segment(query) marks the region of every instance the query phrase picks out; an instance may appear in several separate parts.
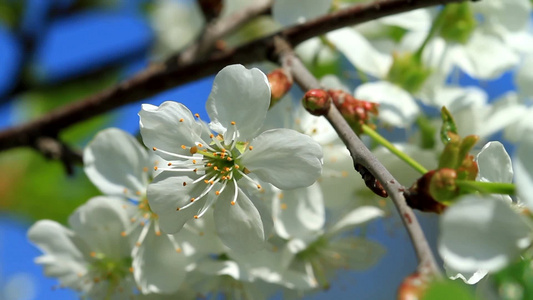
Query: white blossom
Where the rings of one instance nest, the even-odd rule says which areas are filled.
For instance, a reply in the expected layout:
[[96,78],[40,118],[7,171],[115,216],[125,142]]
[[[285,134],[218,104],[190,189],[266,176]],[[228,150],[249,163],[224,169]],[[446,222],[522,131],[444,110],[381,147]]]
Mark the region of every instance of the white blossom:
[[[269,107],[270,89],[266,76],[257,69],[246,70],[242,65],[233,65],[225,68],[217,75],[207,103],[207,110],[211,120],[210,127],[216,134],[212,133],[203,122],[195,120],[192,114],[184,105],[174,102],[165,102],[159,107],[144,104],[140,114],[141,133],[145,144],[170,163],[148,188],[148,198],[150,206],[159,216],[162,229],[168,233],[178,232],[188,220],[200,218],[211,206],[215,205],[215,220],[218,233],[224,243],[233,250],[245,252],[255,251],[262,247],[272,223],[270,215],[250,193],[262,189],[256,178],[268,182],[281,189],[291,189],[310,185],[320,176],[322,153],[320,146],[309,137],[288,129],[274,129],[259,133]],[[248,192],[241,188],[246,187]]]

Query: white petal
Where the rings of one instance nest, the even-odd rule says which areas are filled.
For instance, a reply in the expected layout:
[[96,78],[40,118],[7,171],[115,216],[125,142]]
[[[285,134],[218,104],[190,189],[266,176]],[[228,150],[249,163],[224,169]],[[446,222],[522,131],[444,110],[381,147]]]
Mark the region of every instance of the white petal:
[[[206,187],[203,181],[192,185],[193,178],[186,176],[177,176],[173,171],[166,171],[155,177],[152,183],[148,186],[147,193],[148,202],[151,208],[159,217],[161,230],[166,233],[174,233],[180,231],[184,224],[195,216],[203,208],[208,196],[204,196],[191,206],[187,208],[178,211],[177,209],[189,204],[191,199],[199,197]],[[184,181],[186,185],[183,185]]]
[[304,237],[310,233],[322,229],[325,222],[325,212],[322,192],[319,185],[316,183],[308,187],[278,192],[275,197],[273,207],[273,212],[275,220],[275,229],[279,236],[286,239]]
[[212,129],[219,133],[223,134],[232,127],[231,122],[235,122],[237,130],[241,138],[238,140],[246,140],[256,135],[263,123],[270,103],[270,87],[266,75],[258,69],[254,68],[249,70],[241,65],[230,65],[223,69],[216,75],[212,89],[206,104],[207,111],[211,120],[210,125]]
[[515,153],[513,161],[514,171],[516,175],[515,180],[518,194],[523,202],[527,205],[529,209],[533,210],[533,132],[528,132],[523,138],[523,142],[519,146]]
[[[265,245],[266,238],[260,213],[248,197],[239,188],[236,192],[233,185],[228,185],[225,190],[218,198],[216,202],[214,217],[217,231],[219,236],[225,245],[234,251],[239,252],[253,252],[262,249]],[[233,201],[235,193],[239,193],[233,206],[231,203]]]
[[389,55],[381,53],[370,44],[367,39],[355,30],[351,28],[344,28],[328,33],[327,36],[328,40],[336,46],[339,51],[343,53],[346,57],[357,69],[376,77],[381,78],[386,76],[392,63],[392,57]]
[[383,81],[361,84],[355,91],[355,96],[356,98],[368,101],[376,102],[380,104],[378,118],[391,125],[402,128],[405,127],[409,127],[414,121],[419,112],[419,108],[413,98],[409,93],[397,86],[389,82]]
[[[474,32],[467,44],[463,47],[458,47],[454,53],[455,63],[468,74],[473,77],[481,79],[494,79],[503,72],[517,65],[519,61],[519,56],[511,49],[502,43],[500,40],[493,36],[484,35],[478,32]],[[494,59],[496,57],[499,59]]]
[[68,222],[73,231],[89,246],[92,251],[103,253],[108,257],[115,259],[121,259],[125,257],[129,257],[131,250],[131,244],[129,239],[121,236],[122,233],[128,230],[131,225],[129,220],[128,209],[131,209],[131,204],[120,198],[99,196],[92,198],[86,203],[78,208],[69,218]]
[[445,272],[446,270],[446,274],[451,280],[459,279],[468,284],[475,284],[485,277],[488,273],[486,270],[480,270],[473,272],[459,272],[444,264]]
[[[168,294],[176,292],[185,278],[186,273],[185,268],[187,261],[185,254],[177,252],[173,244],[169,239],[168,235],[164,234],[157,236],[151,227],[136,256],[133,257],[134,276],[143,293],[157,293]],[[153,226],[153,223],[147,226]]]
[[308,20],[315,18],[321,15],[326,14],[331,6],[332,0],[275,0],[272,6],[272,14],[273,18],[284,26],[286,26],[298,23],[303,23]]
[[285,129],[272,129],[264,132],[251,141],[250,145],[254,150],[248,150],[243,156],[241,161],[244,166],[262,180],[271,183],[281,189],[289,189],[308,186],[317,180],[321,173],[322,169],[322,150],[318,143],[308,136],[299,133],[293,130]]
[[151,168],[146,149],[140,145],[134,137],[119,129],[111,128],[99,132],[93,140],[88,145],[85,149],[83,155],[85,172],[91,181],[105,194],[115,196],[124,196],[124,190],[125,188],[132,193],[140,192],[144,194],[146,188],[148,176],[148,172]]
[[57,277],[63,285],[74,288],[81,288],[82,284],[79,279],[78,274],[86,274],[88,265],[84,258],[84,255],[78,247],[79,243],[73,232],[54,221],[48,220],[42,220],[35,223],[28,231],[28,238],[39,247],[44,254],[36,258],[35,262],[44,266],[45,275],[53,277]]
[[521,67],[517,72],[515,77],[515,81],[521,95],[527,96],[529,97],[533,96],[533,72],[530,71],[533,69],[533,51],[525,57],[521,63]]
[[478,165],[479,171],[477,180],[481,181],[492,182],[511,183],[513,178],[513,170],[511,160],[503,145],[499,141],[494,141],[486,144],[479,153],[476,158]]
[[[367,269],[376,264],[386,252],[385,248],[379,243],[366,239],[354,237],[346,237],[341,239],[330,241],[329,247],[332,252],[340,254],[340,259],[336,263],[341,267],[346,269],[359,270]],[[338,259],[333,256],[334,261]]]
[[[158,107],[150,104],[143,104],[139,113],[140,121],[140,129],[144,144],[150,149],[154,147],[173,153],[177,153],[189,155],[189,150],[185,150],[180,147],[183,145],[190,147],[195,145],[195,142],[199,142],[198,136],[202,131],[202,127],[194,118],[189,109],[180,103],[170,101],[166,101]],[[174,157],[157,153],[165,159],[170,160],[176,159]]]
[[431,21],[431,15],[428,9],[419,9],[411,11],[381,18],[375,21],[381,22],[387,25],[393,26],[397,26],[405,29],[414,31],[421,30],[426,30],[430,27]]
[[484,197],[473,195],[463,196],[457,203],[447,209],[441,219],[441,234],[438,249],[445,263],[450,267],[460,272],[475,272],[479,270],[486,270],[490,272],[495,272],[503,268],[516,259],[523,250],[531,244],[531,229],[525,219],[513,210],[508,203],[488,196]]
[[334,235],[339,233],[342,231],[346,231],[362,225],[370,221],[380,217],[384,215],[384,212],[380,209],[376,207],[370,206],[362,206],[352,211],[346,215],[340,220],[331,227],[328,231],[328,235]]

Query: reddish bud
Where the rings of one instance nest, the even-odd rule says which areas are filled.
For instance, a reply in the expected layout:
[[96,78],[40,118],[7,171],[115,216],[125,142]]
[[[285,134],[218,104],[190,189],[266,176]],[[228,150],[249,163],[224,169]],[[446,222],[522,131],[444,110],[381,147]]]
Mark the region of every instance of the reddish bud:
[[267,75],[268,80],[271,88],[271,97],[270,108],[277,103],[279,99],[280,99],[291,89],[293,82],[292,76],[286,72],[282,67],[273,71]]
[[455,198],[459,195],[459,191],[457,185],[456,187],[457,174],[456,170],[448,168],[444,168],[442,169],[436,170],[430,181],[430,188],[429,186],[430,193],[434,199],[440,202],[445,203],[449,202]]
[[328,92],[332,98],[333,102],[347,121],[357,134],[362,134],[362,125],[365,124],[374,128],[376,127],[370,123],[371,115],[377,116],[379,104],[365,101],[354,98],[351,94],[341,90],[329,90]]
[[329,111],[330,103],[330,98],[329,94],[325,91],[321,89],[312,89],[307,92],[302,99],[303,106],[305,107],[307,111],[314,115],[318,116],[325,115]]
[[398,295],[397,300],[418,300],[422,299],[427,288],[428,284],[426,280],[418,273],[414,273],[403,280],[398,290]]
[[446,209],[446,205],[439,202],[435,200],[430,191],[431,181],[436,171],[433,170],[428,172],[418,179],[404,194],[407,203],[411,208],[420,210],[426,212],[433,212],[438,214],[442,213]]

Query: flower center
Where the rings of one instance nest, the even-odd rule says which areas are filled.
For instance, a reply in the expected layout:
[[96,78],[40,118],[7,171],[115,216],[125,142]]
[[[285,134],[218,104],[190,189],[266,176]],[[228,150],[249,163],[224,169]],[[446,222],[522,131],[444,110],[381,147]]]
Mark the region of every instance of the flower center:
[[115,259],[108,257],[103,253],[91,252],[90,256],[92,260],[89,266],[87,274],[79,274],[79,277],[85,280],[91,281],[96,284],[106,282],[109,286],[107,289],[109,293],[108,296],[115,292],[122,292],[123,288],[120,282],[134,270],[131,266],[132,261],[130,257],[119,259]]
[[[232,206],[237,201],[238,191],[237,181],[243,178],[252,183],[259,189],[262,189],[261,185],[247,175],[251,172],[239,163],[245,153],[253,150],[253,146],[248,144],[250,143],[237,140],[239,136],[235,122],[231,122],[232,127],[225,133],[225,137],[221,135],[210,134],[209,137],[211,141],[207,143],[199,136],[196,137],[200,140],[193,145],[180,145],[181,150],[179,154],[153,147],[153,151],[177,158],[168,162],[167,167],[163,168],[155,167],[155,170],[171,171],[177,172],[193,173],[199,177],[191,181],[185,181],[182,183],[184,187],[190,185],[205,184],[203,191],[196,196],[191,198],[189,203],[176,209],[179,211],[188,208],[196,202],[212,192],[217,196],[221,195],[229,183],[235,185],[234,194],[231,201]],[[195,218],[201,217],[212,203],[206,206]]]

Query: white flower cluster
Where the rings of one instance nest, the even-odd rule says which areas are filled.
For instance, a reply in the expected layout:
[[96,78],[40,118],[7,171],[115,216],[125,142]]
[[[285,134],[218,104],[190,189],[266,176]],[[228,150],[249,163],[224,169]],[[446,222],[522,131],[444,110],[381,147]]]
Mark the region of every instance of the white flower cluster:
[[[67,227],[47,220],[37,222],[29,231],[29,238],[45,253],[35,261],[44,266],[46,274],[58,278],[63,286],[78,290],[82,296],[95,299],[195,299],[200,296],[223,294],[229,299],[266,299],[281,290],[286,297],[299,297],[319,288],[327,288],[334,272],[342,268],[362,270],[375,264],[385,252],[379,243],[353,235],[353,229],[385,215],[353,169],[351,159],[330,125],[322,118],[313,117],[286,98],[269,110],[271,91],[267,77],[259,70],[232,64],[216,76],[206,107],[211,122],[206,123],[181,103],[167,101],[158,106],[144,104],[139,114],[143,146],[132,136],[118,129],[107,129],[98,134],[84,151],[85,173],[104,195],[91,199],[72,214]],[[440,218],[439,253],[449,277],[473,284],[517,261],[533,244],[533,127],[531,102],[533,79],[529,72],[533,63],[533,37],[530,26],[531,2],[527,0],[488,0],[477,2],[464,2],[431,9],[421,9],[334,31],[303,43],[295,50],[312,69],[357,72],[357,85],[344,77],[328,76],[322,78],[322,85],[347,92],[349,84],[356,99],[380,103],[378,123],[401,133],[395,146],[426,166],[437,168],[438,155],[443,151],[434,129],[441,124],[434,112],[445,105],[455,118],[459,135],[476,134],[484,141],[502,130],[504,138],[518,145],[512,161],[501,142],[489,142],[479,151],[474,162],[479,166],[476,182],[515,185],[517,192],[515,196],[478,191],[450,200]],[[348,5],[350,1],[309,1],[303,7],[300,0],[275,0],[272,9],[273,18],[282,26],[300,23]],[[461,72],[479,81],[492,80],[513,69],[518,92],[507,92],[493,102],[481,87],[461,85],[457,78]],[[171,4],[160,0],[156,28],[169,48],[182,49],[202,24],[189,24],[196,30],[181,40],[171,30],[176,27],[167,23],[181,20],[170,13]],[[409,171],[382,148],[376,147],[373,152],[403,185],[412,185],[420,175]]]
[[[327,166],[322,184],[314,183],[322,174],[322,146],[311,137],[300,132],[313,130],[317,118],[307,115],[295,118],[292,112],[284,110],[269,112],[268,123],[264,125],[270,100],[270,87],[265,75],[257,69],[248,70],[238,64],[224,68],[217,76],[206,106],[212,122],[206,124],[180,103],[168,101],[158,106],[144,105],[139,113],[142,139],[148,150],[127,133],[113,128],[100,132],[84,151],[85,173],[105,195],[91,199],[71,216],[68,228],[52,221],[39,221],[29,230],[29,238],[45,252],[36,262],[44,266],[47,275],[59,278],[61,285],[78,290],[84,295],[96,299],[179,295],[180,299],[195,298],[200,294],[221,293],[261,300],[279,289],[297,295],[328,285],[329,276],[339,268],[363,269],[375,263],[383,252],[379,244],[361,238],[347,237],[342,234],[384,214],[378,207],[362,206],[347,212],[342,203],[337,203],[337,218],[326,221],[326,207],[321,186],[349,174]],[[281,128],[283,124],[275,124],[280,115],[282,119],[292,118],[292,129]],[[345,185],[347,196],[339,200],[348,203],[353,192],[351,185]],[[337,155],[346,158],[346,153],[339,150]],[[330,141],[333,130],[328,128]]]

